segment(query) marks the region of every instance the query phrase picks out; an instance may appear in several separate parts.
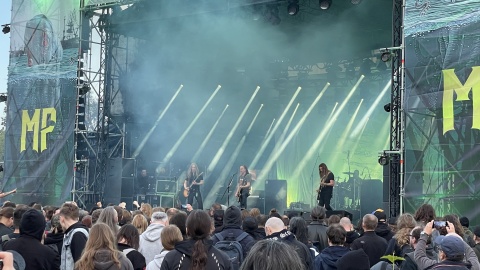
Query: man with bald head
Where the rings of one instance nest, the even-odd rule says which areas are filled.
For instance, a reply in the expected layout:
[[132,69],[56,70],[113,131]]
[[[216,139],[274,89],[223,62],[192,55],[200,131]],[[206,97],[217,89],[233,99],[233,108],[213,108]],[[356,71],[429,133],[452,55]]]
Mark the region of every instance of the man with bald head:
[[368,214],[363,217],[362,223],[362,227],[364,231],[363,235],[358,238],[354,240],[351,246],[351,250],[363,249],[366,254],[369,256],[370,266],[372,266],[379,262],[381,257],[384,255],[388,245],[386,240],[380,236],[376,235],[375,230],[378,224],[378,220],[376,216],[372,214]]
[[341,217],[339,224],[345,229],[347,233],[346,240],[344,244],[345,247],[350,247],[354,240],[358,238],[361,235],[354,229],[353,225],[348,217],[343,217],[342,219]]
[[307,246],[296,239],[295,235],[286,229],[283,221],[276,217],[271,217],[266,221],[265,227],[266,239],[274,241],[282,241],[292,247],[297,253],[301,259],[305,266],[307,270],[313,269],[313,262],[312,257],[309,250]]

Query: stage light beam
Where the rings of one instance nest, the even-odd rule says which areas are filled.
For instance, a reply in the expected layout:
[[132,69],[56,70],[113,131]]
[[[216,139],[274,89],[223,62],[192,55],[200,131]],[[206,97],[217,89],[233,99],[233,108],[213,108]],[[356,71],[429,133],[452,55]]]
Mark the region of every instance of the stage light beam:
[[191,160],[192,163],[196,161],[197,161],[200,156],[201,153],[210,139],[217,127],[220,120],[223,116],[229,105],[227,104],[222,112],[212,127],[207,135],[204,139],[194,155]]
[[137,148],[134,152],[132,156],[132,158],[136,158],[144,147],[146,143],[151,136],[153,132],[158,125],[161,120],[164,116],[166,112],[170,107],[173,102],[182,89],[184,85],[180,85],[180,86],[167,104],[167,106],[160,112],[159,116],[154,124],[148,132]]
[[168,162],[180,145],[186,137],[189,132],[193,127],[205,110],[218,92],[221,88],[221,84],[220,86],[219,84],[215,90],[201,109],[197,114],[190,124],[167,154],[162,161],[163,163],[164,164]]
[[218,150],[216,154],[211,162],[208,167],[208,171],[213,171],[218,162],[220,158],[224,152],[233,135],[238,127],[240,123],[254,99],[261,87],[257,86],[255,90],[247,104],[238,118],[236,122],[225,139],[222,145]]

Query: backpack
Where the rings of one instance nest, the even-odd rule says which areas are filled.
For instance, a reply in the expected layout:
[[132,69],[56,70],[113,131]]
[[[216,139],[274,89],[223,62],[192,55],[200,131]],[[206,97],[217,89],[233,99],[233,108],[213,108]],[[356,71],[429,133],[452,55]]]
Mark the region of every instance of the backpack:
[[233,266],[233,269],[238,270],[243,261],[243,250],[242,245],[239,243],[249,235],[247,232],[242,232],[238,237],[234,238],[232,233],[225,237],[219,233],[215,234],[216,238],[220,240],[213,246],[216,248],[226,253],[230,259]]

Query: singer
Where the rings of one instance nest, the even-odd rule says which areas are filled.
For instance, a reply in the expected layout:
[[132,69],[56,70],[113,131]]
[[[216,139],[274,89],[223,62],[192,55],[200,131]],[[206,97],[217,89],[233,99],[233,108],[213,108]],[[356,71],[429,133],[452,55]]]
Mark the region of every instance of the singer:
[[251,180],[251,174],[250,174],[246,165],[241,165],[240,168],[240,172],[238,180],[237,188],[235,194],[240,204],[240,208],[243,209],[247,209],[247,199],[250,194]]

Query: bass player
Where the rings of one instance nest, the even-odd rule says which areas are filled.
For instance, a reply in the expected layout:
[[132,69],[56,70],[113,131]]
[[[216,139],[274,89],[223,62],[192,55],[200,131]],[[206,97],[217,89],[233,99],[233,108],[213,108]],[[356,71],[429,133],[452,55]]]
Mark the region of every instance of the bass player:
[[193,199],[195,196],[196,202],[197,200],[198,208],[196,209],[200,209],[203,210],[203,201],[200,189],[200,186],[204,184],[203,175],[204,174],[199,172],[198,165],[195,163],[191,163],[187,172],[185,181],[184,182],[184,188],[187,192],[188,193],[187,202],[188,204],[193,205]]

